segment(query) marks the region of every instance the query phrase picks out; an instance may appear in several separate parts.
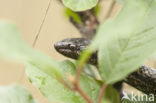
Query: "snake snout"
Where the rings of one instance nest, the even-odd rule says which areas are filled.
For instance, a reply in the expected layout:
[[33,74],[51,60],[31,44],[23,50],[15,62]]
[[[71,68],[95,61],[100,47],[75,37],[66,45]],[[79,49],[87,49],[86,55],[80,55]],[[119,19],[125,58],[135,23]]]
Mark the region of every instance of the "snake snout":
[[58,42],[57,41],[54,45],[55,50],[58,52],[60,52],[60,48],[61,44]]
[[73,43],[73,39],[66,39],[59,41],[54,44],[54,49],[55,47],[56,51],[65,56],[68,57],[72,58],[77,59],[80,54],[81,51],[79,50],[79,46],[77,46],[77,43],[76,45],[74,41]]

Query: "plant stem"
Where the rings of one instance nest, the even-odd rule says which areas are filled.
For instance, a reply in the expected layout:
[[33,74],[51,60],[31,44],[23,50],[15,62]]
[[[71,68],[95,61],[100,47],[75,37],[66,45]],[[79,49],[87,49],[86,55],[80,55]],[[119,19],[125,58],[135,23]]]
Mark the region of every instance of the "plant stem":
[[[79,79],[76,79],[71,75],[69,73],[67,77],[69,81],[73,84],[73,88],[72,88],[63,80],[61,80],[61,83],[66,87],[72,91],[76,91],[89,103],[93,103],[93,100],[90,98],[89,97],[80,87],[79,84]],[[80,78],[80,76],[81,72],[79,71],[80,72],[76,74],[78,74],[78,78]]]
[[63,87],[65,87],[72,91],[75,90],[67,84],[68,83],[63,80],[63,79],[59,81],[65,86]]
[[78,66],[76,75],[75,80],[78,84],[80,79],[80,78],[82,70],[83,70],[83,66]]
[[96,103],[101,103],[105,90],[107,86],[105,83],[104,83],[100,92],[99,99],[98,97],[98,102]]
[[93,103],[93,100],[81,89],[78,83],[79,82],[74,81],[76,82],[73,82],[74,87],[77,92],[89,103]]
[[45,21],[50,7],[52,0],[49,0],[48,6],[46,10],[42,21],[36,36],[35,35],[35,39],[33,43],[33,47],[35,47],[37,41],[40,33],[43,27],[43,25]]

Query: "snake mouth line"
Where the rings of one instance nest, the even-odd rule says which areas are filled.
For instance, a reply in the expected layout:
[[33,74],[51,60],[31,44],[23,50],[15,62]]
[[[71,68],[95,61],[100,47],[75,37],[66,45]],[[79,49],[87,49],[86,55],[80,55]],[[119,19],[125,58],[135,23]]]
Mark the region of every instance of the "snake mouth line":
[[60,48],[62,49],[57,50],[58,52],[67,57],[74,58],[74,59],[78,59],[78,58],[80,54],[81,53],[75,50],[64,49]]
[[82,52],[76,49],[71,49],[68,45],[70,44],[66,44],[65,46],[65,43],[63,44],[59,42],[57,43],[55,43],[54,46],[56,50],[57,51],[63,55],[67,57],[74,58],[74,59],[78,59],[78,58],[80,54]]
[[70,54],[81,55],[79,54],[81,53],[76,50],[64,49],[59,49],[59,52],[63,54]]

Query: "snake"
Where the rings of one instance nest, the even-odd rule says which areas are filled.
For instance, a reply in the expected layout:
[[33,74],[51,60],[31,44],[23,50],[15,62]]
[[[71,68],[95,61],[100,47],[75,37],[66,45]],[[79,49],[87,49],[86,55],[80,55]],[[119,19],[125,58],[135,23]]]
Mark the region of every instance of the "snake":
[[[145,65],[142,65],[135,71],[127,76],[123,81],[129,85],[143,92],[144,93],[148,94],[152,94],[156,95],[156,69],[150,67]],[[87,47],[91,42],[91,40],[87,38],[69,38],[62,40],[55,43],[54,46],[55,50],[66,57],[68,57],[74,59],[78,59],[79,57],[82,53],[82,51],[86,49]],[[98,50],[97,52],[94,52],[90,57],[87,63],[91,64],[96,66],[98,64],[97,55]]]

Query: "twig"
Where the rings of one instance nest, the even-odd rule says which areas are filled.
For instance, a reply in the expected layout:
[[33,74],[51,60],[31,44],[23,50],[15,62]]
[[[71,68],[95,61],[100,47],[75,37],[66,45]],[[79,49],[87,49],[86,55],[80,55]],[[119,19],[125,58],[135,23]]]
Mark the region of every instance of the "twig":
[[[48,4],[48,6],[44,15],[44,17],[39,29],[37,33],[33,42],[32,46],[35,47],[37,41],[42,28],[46,18],[48,12],[50,7],[51,3],[52,0],[50,0]],[[21,82],[24,76],[24,71],[23,69],[22,74],[19,80],[17,81]]]
[[[89,97],[84,91],[80,88],[79,83],[72,75],[68,74],[67,75],[68,80],[72,83],[73,87],[74,88],[70,88],[68,85],[67,83],[66,85],[66,82],[63,83],[65,86],[66,87],[73,91],[73,90],[78,92],[88,103],[93,103],[93,100],[90,98]],[[79,80],[79,79],[78,78],[78,80]]]
[[72,91],[73,91],[75,90],[66,83],[68,82],[66,82],[62,79],[63,80],[59,80],[65,87]]
[[86,95],[84,91],[78,86],[80,85],[75,85],[75,88],[79,93],[82,97],[84,97],[85,100],[89,103],[93,103],[92,99],[89,98],[88,95]]
[[101,103],[105,90],[107,86],[105,83],[104,83],[100,92],[99,99],[98,97],[98,102],[96,103]]
[[78,66],[75,79],[76,82],[79,82],[81,74],[81,73],[83,70],[83,66]]
[[59,80],[64,86],[65,87],[70,90],[72,91],[76,91],[89,103],[93,103],[92,99],[90,99],[86,93],[80,88],[78,82],[75,81],[75,79],[70,79],[72,78],[74,78],[70,76],[69,78],[68,76],[68,78],[72,84],[73,84],[74,88],[70,87],[67,83],[67,81],[66,83],[63,79]]
[[105,20],[109,18],[110,16],[111,15],[116,3],[116,0],[113,0],[111,3],[110,7],[104,19]]
[[46,19],[47,15],[48,12],[51,4],[52,0],[49,0],[48,6],[46,10],[45,14],[40,26],[36,36],[35,35],[35,39],[33,43],[33,47],[35,47],[36,42],[37,42],[39,35],[43,27],[43,25]]
[[73,84],[75,91],[76,91],[89,103],[93,103],[93,100],[90,98],[89,97],[79,86],[78,82],[74,81],[76,82],[73,82]]
[[[89,51],[85,51],[84,54],[86,55],[85,58],[80,58],[80,61],[78,63],[77,70],[75,78],[75,80],[78,84],[79,83],[80,77],[83,70],[83,67],[85,63],[89,60],[90,56],[92,56],[92,53]],[[85,54],[86,52],[87,54],[88,55]]]
[[60,84],[61,82],[64,86],[65,87],[70,90],[72,91],[76,91],[89,103],[93,103],[93,100],[90,98],[89,97],[80,87],[78,82],[74,80],[77,80],[73,78],[73,75],[72,77],[69,73],[67,77],[69,81],[73,84],[73,88],[69,85],[68,84],[65,80],[64,82],[64,79],[58,79],[59,82],[60,80]]
[[79,81],[80,79],[81,73],[83,70],[83,65],[79,65],[77,69],[76,75],[74,80],[72,82],[73,85],[75,90],[76,91],[89,103],[93,103],[93,100],[90,98],[89,97],[80,87],[79,85]]

